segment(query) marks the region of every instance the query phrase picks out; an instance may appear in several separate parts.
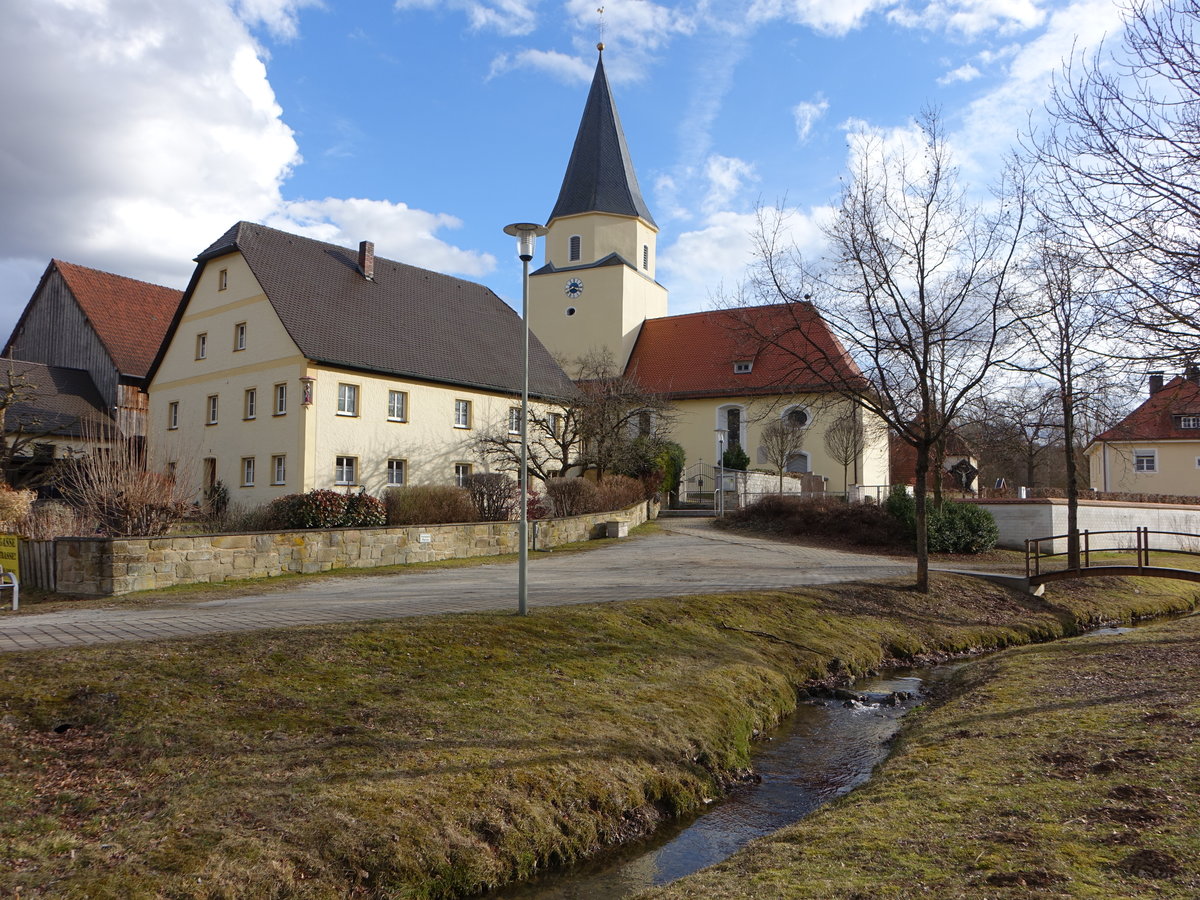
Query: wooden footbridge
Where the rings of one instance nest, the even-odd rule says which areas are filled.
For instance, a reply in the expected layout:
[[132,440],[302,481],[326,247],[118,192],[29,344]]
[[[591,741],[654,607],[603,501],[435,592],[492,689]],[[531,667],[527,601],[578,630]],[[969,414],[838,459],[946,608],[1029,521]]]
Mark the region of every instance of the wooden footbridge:
[[[1069,536],[1065,534],[1025,540],[1026,580],[1031,589],[1055,581],[1092,577],[1125,576],[1148,576],[1200,582],[1200,569],[1153,565],[1151,555],[1163,555],[1200,557],[1200,534],[1150,530],[1146,528],[1121,531],[1079,531],[1079,567],[1071,569],[1066,561],[1069,553],[1064,549]],[[1063,559],[1065,567],[1046,569],[1044,562]]]

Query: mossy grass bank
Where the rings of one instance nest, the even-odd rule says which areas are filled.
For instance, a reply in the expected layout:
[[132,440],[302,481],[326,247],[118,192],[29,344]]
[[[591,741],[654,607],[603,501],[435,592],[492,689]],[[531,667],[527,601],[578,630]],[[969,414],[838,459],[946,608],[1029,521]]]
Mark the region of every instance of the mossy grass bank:
[[[543,609],[526,618],[503,614],[434,617],[379,624],[309,628],[0,656],[0,893],[27,897],[455,897],[522,877],[646,832],[661,819],[699,807],[746,771],[752,737],[794,709],[798,688],[811,680],[864,672],[892,658],[961,653],[1054,638],[1091,623],[1191,608],[1193,591],[1179,582],[1087,582],[1034,598],[968,579],[939,575],[928,597],[896,583],[859,583],[783,592],[693,597]],[[843,852],[856,853],[856,840],[846,839]]]
[[947,702],[913,715],[896,750],[869,785],[793,826],[757,842],[722,864],[648,895],[656,900],[750,898],[1028,898],[1200,898],[1200,667],[1200,616],[1194,615],[1123,634],[1016,649],[970,664]]

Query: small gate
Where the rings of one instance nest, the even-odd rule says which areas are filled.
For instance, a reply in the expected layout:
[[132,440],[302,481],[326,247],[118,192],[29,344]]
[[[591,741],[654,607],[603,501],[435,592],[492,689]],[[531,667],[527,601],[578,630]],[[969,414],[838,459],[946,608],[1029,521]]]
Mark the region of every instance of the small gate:
[[54,540],[43,540],[37,541],[21,540],[18,547],[21,588],[33,588],[50,591],[56,590],[56,567],[55,544]]

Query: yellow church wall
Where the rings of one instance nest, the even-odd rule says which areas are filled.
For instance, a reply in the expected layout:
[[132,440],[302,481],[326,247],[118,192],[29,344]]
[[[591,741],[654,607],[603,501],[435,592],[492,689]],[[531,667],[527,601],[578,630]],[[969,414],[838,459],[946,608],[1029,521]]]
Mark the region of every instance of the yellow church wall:
[[[1087,451],[1091,487],[1101,491],[1147,493],[1189,496],[1200,496],[1200,441],[1183,440],[1133,443],[1094,443]],[[1135,452],[1153,452],[1155,457],[1155,472],[1136,471],[1134,465]]]
[[[656,270],[656,231],[640,219],[596,212],[558,218],[551,224],[544,243],[546,255],[545,260],[558,268],[595,262],[615,251],[650,279],[654,279]],[[569,238],[577,234],[581,239],[579,261],[571,261],[569,257]],[[648,268],[642,269],[643,247],[648,249]]]
[[860,458],[857,480],[853,464],[844,474],[842,464],[833,461],[824,445],[825,430],[850,407],[849,402],[822,395],[702,398],[673,401],[677,415],[671,429],[671,437],[684,448],[688,466],[701,461],[715,465],[719,459],[717,430],[726,426],[725,410],[737,406],[742,412],[743,447],[750,458],[749,469],[776,472],[761,454],[762,432],[769,422],[781,418],[797,406],[805,409],[811,419],[800,451],[809,455],[809,471],[828,478],[828,490],[839,492],[846,490],[846,483],[879,485],[887,482],[887,450],[886,431],[881,428],[870,429],[867,448]]

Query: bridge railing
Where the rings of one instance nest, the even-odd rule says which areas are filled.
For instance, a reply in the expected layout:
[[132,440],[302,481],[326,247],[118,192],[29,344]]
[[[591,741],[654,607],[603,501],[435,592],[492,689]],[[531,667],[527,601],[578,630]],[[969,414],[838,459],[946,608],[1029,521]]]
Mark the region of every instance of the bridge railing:
[[[1093,553],[1132,553],[1136,556],[1132,566],[1141,569],[1151,567],[1151,553],[1165,553],[1194,556],[1200,556],[1200,534],[1170,531],[1158,531],[1140,527],[1132,530],[1092,531],[1084,530],[1079,531],[1081,568],[1106,568],[1106,564],[1093,565]],[[1069,540],[1069,534],[1047,536],[1025,540],[1026,578],[1035,578],[1045,574],[1042,561],[1068,557],[1068,551],[1055,549]],[[1123,562],[1115,565],[1128,568],[1130,564]]]

